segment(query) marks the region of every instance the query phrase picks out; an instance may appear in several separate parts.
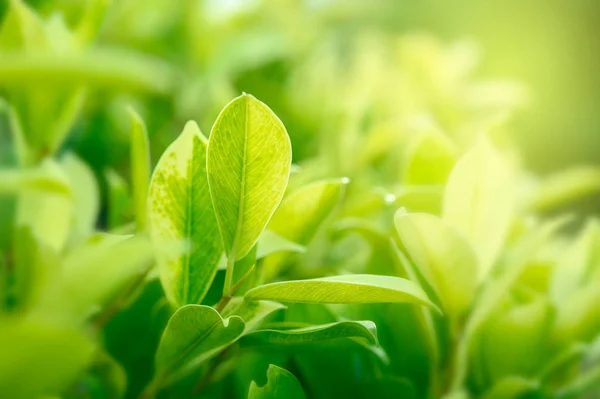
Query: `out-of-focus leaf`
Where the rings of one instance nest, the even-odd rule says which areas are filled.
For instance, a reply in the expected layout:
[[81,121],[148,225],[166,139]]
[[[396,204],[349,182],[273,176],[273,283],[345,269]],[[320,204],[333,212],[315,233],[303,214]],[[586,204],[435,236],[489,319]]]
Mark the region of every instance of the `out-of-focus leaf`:
[[516,189],[512,165],[503,158],[486,138],[482,137],[473,148],[460,159],[450,174],[444,195],[443,208],[443,218],[469,239],[478,257],[479,263],[478,277],[480,281],[486,276],[494,264],[504,243],[510,227],[515,206]]
[[533,210],[540,212],[548,211],[558,208],[578,199],[591,195],[600,191],[600,168],[590,167],[581,167],[559,172],[544,179],[534,193],[530,200],[530,204]]
[[109,169],[105,175],[108,188],[108,222],[109,228],[117,228],[123,225],[130,220],[131,210],[131,200],[127,183],[115,170]]
[[242,345],[257,346],[268,346],[272,345],[281,346],[297,346],[308,345],[342,339],[350,339],[363,342],[364,344],[378,346],[375,323],[368,321],[342,321],[323,325],[317,325],[299,328],[283,330],[269,329],[258,330],[243,337],[240,342]]
[[40,167],[27,169],[4,169],[0,170],[0,194],[17,194],[25,192],[36,192],[40,194],[46,193],[59,194],[66,196],[71,195],[71,187],[69,179],[57,164],[53,161],[47,159]]
[[172,91],[176,81],[176,76],[171,66],[153,58],[139,54],[111,49],[97,50],[88,50],[84,55],[65,54],[60,56],[41,53],[30,54],[22,53],[2,54],[3,61],[0,67],[0,85],[13,87],[17,86],[41,84],[51,82],[55,85],[67,85],[72,88],[81,85],[89,87],[118,87],[123,89],[158,93],[165,94]]
[[0,391],[4,397],[18,399],[25,399],[39,397],[43,395],[58,395],[75,379],[91,359],[94,350],[94,346],[91,340],[78,330],[65,326],[41,322],[33,317],[25,319],[4,319],[0,320],[0,383]]
[[148,239],[142,236],[129,238],[120,236],[118,240],[109,240],[105,242],[87,244],[71,253],[64,261],[61,269],[48,278],[32,311],[37,317],[47,320],[59,320],[72,323],[79,323],[89,316],[101,306],[133,278],[146,270],[153,260],[152,248]]
[[435,307],[420,287],[408,280],[396,277],[372,275],[346,275],[304,280],[279,282],[262,285],[254,288],[247,292],[245,298],[255,300],[259,299],[286,302],[309,303],[331,303],[335,304],[352,303],[411,303]]
[[559,344],[563,344],[577,340],[585,342],[590,341],[596,336],[600,325],[600,310],[598,306],[598,301],[600,301],[600,282],[595,282],[579,288],[563,301],[557,304],[557,316],[553,332],[552,333],[554,341]]
[[267,371],[267,385],[260,387],[253,381],[251,384],[248,394],[248,399],[277,399],[281,398],[298,399],[302,399],[306,398],[302,387],[296,378],[289,371],[271,364]]
[[243,334],[245,327],[244,322],[240,316],[231,316],[224,320],[217,311],[210,307],[201,305],[185,305],[174,313],[166,327],[157,350],[155,363],[156,371],[155,382],[158,387],[168,384],[190,373],[204,362],[217,354],[237,340]]
[[483,399],[509,399],[513,398],[515,399],[522,398],[525,394],[533,392],[539,389],[539,384],[537,381],[517,376],[507,376],[494,384],[492,388],[483,397]]
[[[285,199],[275,213],[269,224],[269,229],[286,239],[304,246],[308,245],[324,221],[331,213],[339,202],[344,192],[344,188],[349,181],[346,177],[319,181],[302,186]],[[264,265],[264,278],[268,281],[277,275],[283,265],[289,258],[289,254],[280,254],[267,259]]]
[[407,164],[405,167],[405,175],[404,180],[407,185],[444,185],[457,159],[457,152],[451,141],[441,133],[433,131],[434,132],[424,132],[415,136],[411,143],[408,151]]
[[[208,149],[208,172],[211,195],[229,264],[246,256],[258,239],[282,198],[288,181],[291,162],[291,148],[290,141],[284,126],[277,117],[266,105],[249,95],[244,94],[226,105],[217,119],[212,129]],[[226,292],[231,289],[231,281],[225,280]],[[227,273],[232,276],[232,272]]]
[[443,186],[433,185],[416,185],[412,186],[403,186],[397,191],[395,193],[394,203],[398,206],[403,207],[412,212],[425,212],[437,215],[441,214],[442,207],[443,193],[444,191]]
[[536,371],[540,367],[545,356],[549,349],[548,332],[554,320],[554,308],[543,297],[524,305],[518,305],[500,313],[488,321],[480,331],[480,338],[481,358],[485,366],[486,371],[493,382],[499,381],[503,378],[513,375],[532,377]]
[[95,177],[91,169],[81,160],[73,154],[68,154],[61,159],[61,165],[65,171],[72,187],[74,210],[71,233],[71,244],[77,244],[81,243],[91,235],[95,228],[100,208],[99,198],[100,194],[98,185]]
[[[168,299],[177,306],[192,303],[199,303],[206,294],[216,273],[222,253],[221,242],[208,186],[206,167],[207,142],[195,122],[188,122],[181,134],[167,149],[159,160],[152,177],[149,192],[148,214],[149,230],[152,241],[156,248],[161,281]],[[165,243],[182,241],[186,243],[192,248],[184,254],[176,253],[165,247]]]
[[148,189],[150,181],[150,172],[151,168],[150,161],[150,152],[148,135],[145,124],[140,116],[131,108],[130,113],[132,125],[130,143],[130,158],[131,166],[132,194],[134,206],[134,212],[137,230],[141,231],[145,230],[146,221],[147,215],[146,210],[146,206],[148,199]]
[[90,397],[95,398],[111,398],[120,399],[124,397],[127,384],[127,376],[123,367],[105,352],[99,352],[96,356],[96,358],[86,371],[71,387],[68,391],[63,394],[63,398],[74,399],[82,399]]
[[460,318],[469,307],[474,296],[476,287],[477,261],[475,254],[467,241],[456,231],[441,219],[427,214],[409,214],[399,211],[395,217],[395,224],[402,243],[416,265],[428,279],[442,300],[444,307],[450,315]]
[[256,258],[261,259],[273,254],[281,252],[285,252],[302,253],[306,251],[306,247],[304,246],[289,240],[268,229],[263,231],[263,232],[259,238],[257,245],[257,251]]

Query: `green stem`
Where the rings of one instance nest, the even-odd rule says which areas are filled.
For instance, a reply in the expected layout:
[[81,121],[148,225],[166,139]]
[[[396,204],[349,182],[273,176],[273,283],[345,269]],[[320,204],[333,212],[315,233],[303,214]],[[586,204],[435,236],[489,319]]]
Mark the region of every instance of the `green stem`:
[[224,286],[223,297],[229,297],[232,295],[233,283],[233,276],[235,261],[235,256],[233,250],[229,255],[227,259],[226,273],[225,277]]

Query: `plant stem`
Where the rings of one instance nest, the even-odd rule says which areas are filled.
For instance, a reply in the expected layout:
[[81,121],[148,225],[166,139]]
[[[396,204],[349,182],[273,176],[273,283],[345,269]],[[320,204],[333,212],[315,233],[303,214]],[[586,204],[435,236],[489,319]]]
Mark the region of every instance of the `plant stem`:
[[229,255],[227,259],[226,273],[225,277],[224,286],[223,296],[226,297],[231,296],[232,292],[233,279],[233,275],[235,262],[235,256],[233,250]]

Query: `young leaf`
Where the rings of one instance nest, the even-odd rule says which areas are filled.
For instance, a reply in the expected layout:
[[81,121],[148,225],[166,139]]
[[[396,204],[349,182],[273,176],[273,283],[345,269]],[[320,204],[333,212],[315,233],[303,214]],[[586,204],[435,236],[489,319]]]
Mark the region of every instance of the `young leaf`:
[[143,231],[145,228],[147,215],[146,208],[148,198],[148,189],[150,178],[150,150],[147,130],[142,118],[131,108],[130,113],[132,124],[130,147],[130,155],[132,182],[132,192],[136,225],[138,231]]
[[131,211],[131,199],[130,197],[127,183],[116,171],[109,169],[105,174],[108,193],[108,224],[109,228],[114,229],[121,227],[129,220],[128,217]]
[[272,283],[256,287],[247,292],[245,298],[252,300],[260,299],[286,302],[309,303],[329,303],[333,304],[356,303],[412,303],[435,307],[421,288],[409,280],[395,277],[372,275],[345,275],[305,280],[289,281]]
[[50,193],[68,196],[71,194],[71,186],[68,177],[54,161],[46,160],[40,167],[19,170],[17,169],[0,169],[0,194],[17,194],[25,192]]
[[424,132],[416,136],[410,144],[407,164],[405,168],[405,175],[404,180],[407,185],[444,185],[451,170],[456,161],[456,150],[452,142],[442,133],[435,131],[430,131]]
[[265,329],[256,331],[245,336],[240,342],[243,344],[253,346],[292,346],[307,345],[335,340],[346,339],[351,339],[356,340],[368,345],[378,346],[375,323],[368,321],[341,321],[333,323],[286,330]]
[[291,241],[269,230],[264,230],[258,240],[256,258],[261,259],[273,254],[281,252],[289,252],[302,253],[306,251],[306,247]]
[[269,229],[287,239],[301,245],[307,245],[323,221],[331,212],[339,202],[345,186],[348,182],[348,178],[342,178],[314,182],[299,189],[285,199],[275,213],[269,225]]
[[254,330],[266,317],[279,310],[287,308],[286,306],[277,302],[267,301],[247,301],[240,297],[234,297],[223,310],[223,315],[228,316],[235,315],[241,317],[245,323],[245,328],[244,333],[248,333]]
[[293,374],[284,369],[271,364],[268,368],[267,373],[267,384],[260,388],[253,380],[251,384],[248,395],[248,399],[277,399],[281,398],[292,399],[305,399],[306,397],[300,384]]
[[228,268],[224,292],[230,293],[233,263],[247,255],[258,239],[281,200],[287,185],[291,163],[291,144],[284,126],[276,116],[266,105],[249,95],[244,94],[231,102],[223,109],[212,128],[208,149],[208,176],[211,194],[219,227],[228,259]]
[[416,265],[427,278],[429,282],[434,288],[444,304],[444,307],[451,316],[461,317],[470,305],[475,293],[476,284],[477,262],[475,254],[469,244],[464,238],[441,219],[427,214],[407,214],[400,211],[395,214],[395,224],[401,241],[409,255]]
[[245,327],[244,321],[238,316],[232,316],[224,320],[219,313],[211,307],[200,305],[185,305],[177,310],[170,319],[163,333],[156,355],[155,365],[156,369],[155,381],[158,386],[170,383],[190,373],[205,361],[214,356],[237,340],[243,334]]
[[[153,242],[157,248],[157,258],[159,265],[160,276],[167,298],[177,306],[200,302],[208,290],[217,270],[222,253],[222,248],[217,223],[210,198],[206,169],[206,160],[207,142],[194,122],[188,122],[180,136],[169,146],[159,160],[151,180],[149,193],[148,210],[149,231]],[[165,242],[178,242],[185,241],[192,247],[185,254],[177,254],[163,247]]]
[[480,280],[487,275],[497,258],[506,238],[512,219],[516,197],[513,167],[496,150],[486,138],[482,137],[472,149],[461,158],[452,171],[447,184],[443,202],[443,218],[469,239],[478,256],[479,264],[479,271],[478,276]]

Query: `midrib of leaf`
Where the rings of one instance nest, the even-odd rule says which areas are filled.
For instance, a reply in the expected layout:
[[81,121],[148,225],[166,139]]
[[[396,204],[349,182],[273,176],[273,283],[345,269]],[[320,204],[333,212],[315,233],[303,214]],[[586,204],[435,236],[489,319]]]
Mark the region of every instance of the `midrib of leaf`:
[[233,270],[237,255],[237,251],[242,230],[243,222],[243,217],[245,208],[246,172],[247,142],[249,127],[249,104],[248,97],[245,97],[245,114],[242,159],[242,164],[240,180],[240,189],[238,213],[237,224],[234,239],[230,253],[228,256],[228,260],[226,272],[225,287],[225,291],[227,295],[231,294],[233,282]]

